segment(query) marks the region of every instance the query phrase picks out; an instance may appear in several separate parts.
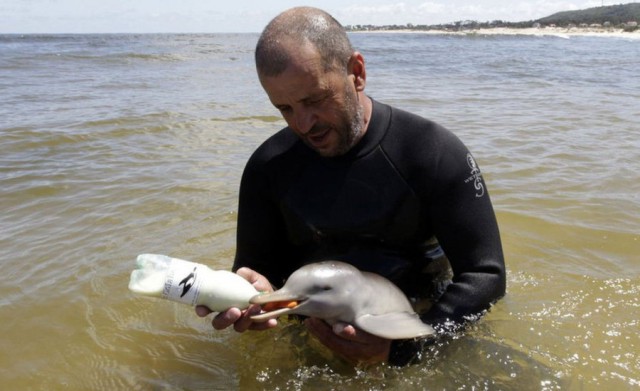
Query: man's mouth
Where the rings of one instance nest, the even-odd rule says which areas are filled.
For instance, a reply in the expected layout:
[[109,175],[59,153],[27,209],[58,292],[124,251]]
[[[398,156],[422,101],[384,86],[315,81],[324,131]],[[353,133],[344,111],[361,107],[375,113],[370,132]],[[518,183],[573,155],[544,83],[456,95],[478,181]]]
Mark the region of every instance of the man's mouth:
[[323,147],[328,142],[331,129],[326,127],[325,129],[308,134],[306,138],[310,144],[314,147],[319,148]]

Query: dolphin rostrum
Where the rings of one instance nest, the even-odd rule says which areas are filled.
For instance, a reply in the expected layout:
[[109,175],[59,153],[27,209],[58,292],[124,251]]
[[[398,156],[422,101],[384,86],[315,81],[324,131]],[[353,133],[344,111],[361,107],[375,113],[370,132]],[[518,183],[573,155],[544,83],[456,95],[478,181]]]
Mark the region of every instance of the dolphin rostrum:
[[411,306],[407,298],[399,288],[385,278],[373,273],[363,272],[349,264],[338,261],[324,261],[306,265],[292,273],[282,288],[274,292],[257,295],[249,299],[252,304],[263,304],[281,302],[289,302],[289,308],[282,308],[252,316],[253,321],[264,321],[286,314],[296,314],[323,319],[329,323],[345,322],[374,335],[388,339],[406,339],[431,335],[435,333],[433,328],[422,322]]

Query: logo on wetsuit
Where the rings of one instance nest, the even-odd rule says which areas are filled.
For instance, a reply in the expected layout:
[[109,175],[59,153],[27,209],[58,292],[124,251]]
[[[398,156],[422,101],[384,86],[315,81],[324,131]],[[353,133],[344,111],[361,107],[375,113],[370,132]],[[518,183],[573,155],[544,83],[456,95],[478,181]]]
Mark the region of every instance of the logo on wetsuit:
[[466,179],[465,178],[465,183],[469,183],[469,182],[473,181],[474,187],[476,190],[476,197],[481,197],[485,194],[485,190],[484,185],[482,181],[482,175],[480,170],[474,159],[469,152],[467,155],[467,163],[471,169],[470,174],[472,175]]

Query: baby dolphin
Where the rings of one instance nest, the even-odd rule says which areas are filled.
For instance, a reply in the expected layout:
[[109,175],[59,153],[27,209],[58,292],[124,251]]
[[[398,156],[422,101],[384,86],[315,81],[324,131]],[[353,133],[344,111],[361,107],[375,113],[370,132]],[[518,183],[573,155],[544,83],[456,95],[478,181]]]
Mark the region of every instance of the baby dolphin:
[[405,339],[428,336],[435,333],[433,328],[422,322],[411,306],[407,298],[401,290],[388,280],[374,273],[363,272],[349,264],[338,261],[325,261],[306,265],[292,273],[282,288],[274,292],[254,296],[249,301],[254,304],[281,303],[290,308],[281,308],[252,316],[253,321],[264,321],[286,314],[296,314],[323,319],[331,325],[339,321],[351,324],[371,334],[388,339]]

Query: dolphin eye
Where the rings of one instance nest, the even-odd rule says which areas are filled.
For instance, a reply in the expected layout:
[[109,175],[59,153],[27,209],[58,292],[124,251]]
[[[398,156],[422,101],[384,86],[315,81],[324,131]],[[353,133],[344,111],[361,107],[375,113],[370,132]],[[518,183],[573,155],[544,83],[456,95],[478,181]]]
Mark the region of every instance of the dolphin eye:
[[322,290],[327,291],[332,289],[331,286],[330,286],[326,285],[328,286],[324,286],[323,285]]

